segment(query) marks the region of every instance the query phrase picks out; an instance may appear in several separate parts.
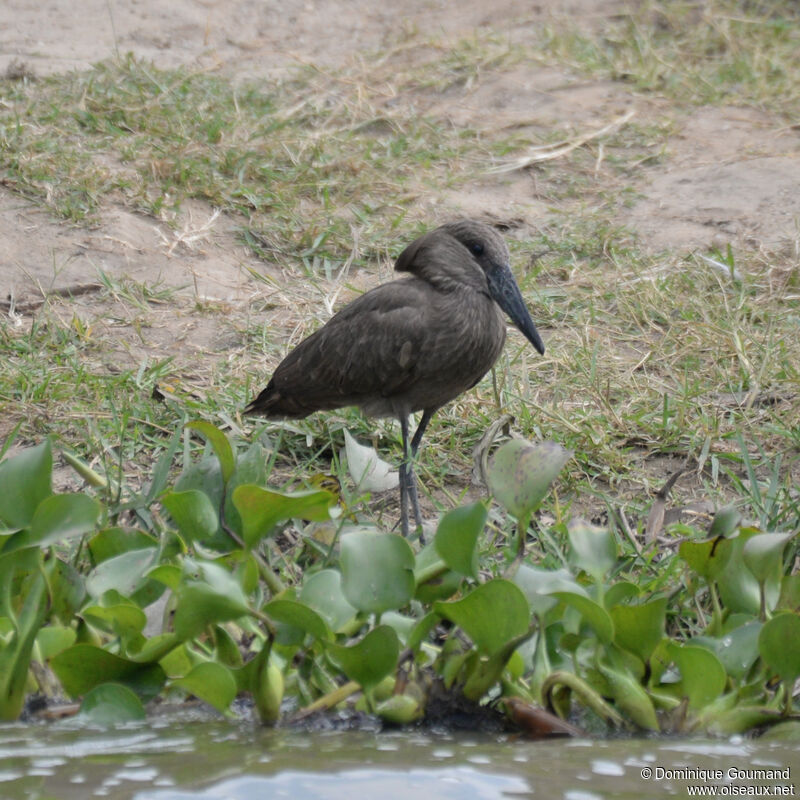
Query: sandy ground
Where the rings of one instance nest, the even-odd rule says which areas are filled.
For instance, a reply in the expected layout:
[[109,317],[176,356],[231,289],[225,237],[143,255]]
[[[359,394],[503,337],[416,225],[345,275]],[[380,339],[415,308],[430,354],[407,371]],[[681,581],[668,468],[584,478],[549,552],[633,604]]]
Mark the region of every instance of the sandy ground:
[[[370,58],[371,53],[435,35],[445,44],[488,26],[521,44],[532,39],[540,24],[559,14],[595,27],[626,3],[600,0],[460,0],[457,4],[435,0],[349,0],[129,0],[81,0],[79,14],[69,0],[7,0],[0,5],[0,71],[21,62],[36,75],[86,68],[96,61],[130,51],[161,66],[196,65],[220,70],[235,80],[281,76],[306,62],[335,67]],[[677,253],[741,243],[774,252],[798,247],[800,210],[800,131],[778,127],[758,111],[734,107],[706,108],[679,116],[666,102],[634,93],[623,84],[590,80],[544,64],[526,64],[441,94],[420,99],[421,110],[457,125],[516,127],[553,125],[570,137],[594,130],[627,113],[669,130],[662,158],[642,164],[633,182],[635,204],[620,211],[619,221],[632,229],[649,248]],[[100,226],[87,229],[64,224],[0,186],[0,286],[4,298],[11,292],[21,304],[54,290],[80,287],[95,280],[98,266],[111,275],[182,287],[188,295],[240,307],[259,290],[247,270],[265,266],[235,240],[233,221],[200,204],[188,204],[178,230],[114,204],[102,209]],[[555,210],[541,199],[529,173],[518,171],[500,175],[481,175],[462,191],[429,198],[437,220],[464,213],[502,221],[535,231]],[[167,307],[148,329],[146,342],[131,336],[130,357],[177,355],[180,361],[210,350],[221,353],[226,345],[225,316],[193,315],[191,303],[175,309]],[[201,244],[189,247],[180,238],[202,230]],[[96,301],[86,296],[87,311]]]

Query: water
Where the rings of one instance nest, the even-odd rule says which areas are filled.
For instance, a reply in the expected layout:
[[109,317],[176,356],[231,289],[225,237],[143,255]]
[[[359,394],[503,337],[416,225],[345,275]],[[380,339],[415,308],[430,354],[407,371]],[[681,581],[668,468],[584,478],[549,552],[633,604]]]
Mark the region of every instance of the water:
[[[691,796],[691,786],[717,787],[716,796],[754,796],[757,786],[769,786],[770,795],[796,796],[800,764],[800,751],[791,745],[735,739],[726,741],[650,739],[528,741],[520,738],[398,733],[269,731],[243,723],[164,719],[107,730],[77,727],[74,721],[43,725],[0,725],[0,799],[5,800],[85,800],[96,797],[117,800],[260,800],[264,798],[308,800],[401,800],[430,797],[439,800],[512,800],[519,798],[598,800],[605,798],[659,798]],[[760,780],[736,770],[788,770],[788,775]]]

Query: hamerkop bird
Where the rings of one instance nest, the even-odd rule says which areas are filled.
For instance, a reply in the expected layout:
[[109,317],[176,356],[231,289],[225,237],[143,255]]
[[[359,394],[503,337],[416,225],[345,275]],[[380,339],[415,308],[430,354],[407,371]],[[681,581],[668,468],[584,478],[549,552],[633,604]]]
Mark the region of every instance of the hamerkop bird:
[[[420,534],[422,524],[412,463],[423,435],[435,411],[477,383],[495,363],[505,342],[506,327],[501,308],[541,355],[545,349],[509,267],[510,254],[499,232],[482,222],[466,219],[443,225],[412,242],[398,257],[394,269],[411,275],[371,289],[338,312],[326,324],[295,347],[278,366],[266,388],[247,406],[244,413],[259,413],[271,418],[302,418],[316,411],[357,405],[369,416],[397,418],[400,422],[404,457],[399,472],[402,533],[408,536],[408,505],[410,501]],[[423,411],[409,448],[409,414]]]

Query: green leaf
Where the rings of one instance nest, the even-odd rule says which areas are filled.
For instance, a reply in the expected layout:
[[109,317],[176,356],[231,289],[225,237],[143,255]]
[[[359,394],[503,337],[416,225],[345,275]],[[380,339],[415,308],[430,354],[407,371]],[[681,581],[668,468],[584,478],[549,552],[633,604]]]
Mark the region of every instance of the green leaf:
[[248,611],[246,606],[215,591],[199,580],[185,583],[179,588],[177,606],[173,620],[174,632],[180,641],[187,641],[201,634],[210,624],[234,620],[245,615]]
[[[757,706],[740,706],[712,715],[706,722],[704,714],[702,720],[702,725],[711,735],[728,737],[738,734],[752,733],[755,729],[770,725],[781,718],[781,714],[777,709]],[[769,728],[764,736],[759,736],[759,742],[766,739],[769,732],[773,728]]]
[[638,598],[640,594],[639,588],[636,584],[629,581],[619,581],[608,587],[603,596],[603,604],[606,609],[609,609],[616,605],[624,603],[630,600]]
[[707,580],[715,580],[717,576],[721,574],[732,555],[734,548],[732,540],[717,537],[703,541],[688,540],[680,543],[678,554],[689,566],[696,573]]
[[[48,596],[45,578],[41,571],[41,551],[37,548],[29,548],[0,556],[0,614],[10,621],[11,636],[0,647],[0,721],[11,721],[18,717],[24,704],[26,684],[33,646],[38,632],[47,614],[48,608]],[[19,605],[12,596],[12,586],[19,591]]]
[[558,599],[552,596],[554,592],[563,591],[579,594],[587,596],[585,591],[574,579],[570,572],[566,569],[548,570],[538,567],[521,564],[514,578],[514,582],[523,592],[529,603],[531,610],[538,615],[542,615],[558,604]]
[[[722,570],[715,576],[722,601],[727,610],[734,613],[739,612],[757,616],[760,612],[760,591],[759,582],[745,564],[743,551],[746,544],[752,537],[764,535],[754,529],[740,528],[738,535],[733,538],[722,540],[731,550],[730,557]],[[765,587],[765,597],[768,608],[772,608],[777,599],[780,590],[779,575],[775,579],[767,580]]]
[[598,667],[607,684],[607,689],[614,701],[616,706],[633,722],[639,727],[645,730],[658,731],[659,726],[652,700],[642,686],[626,671],[599,662]]
[[208,703],[221,712],[227,711],[237,692],[236,682],[230,670],[219,663],[213,662],[204,662],[195,666],[188,674],[183,677],[172,681],[170,685],[183,689],[201,700]]
[[98,473],[82,460],[68,451],[62,448],[61,455],[65,462],[73,468],[83,481],[93,488],[108,489],[108,480]]
[[511,514],[518,519],[526,517],[537,508],[546,495],[551,485],[573,453],[554,442],[546,441],[534,444],[518,439],[513,439],[500,447],[494,455],[489,465],[487,478],[490,490],[499,503]]
[[155,538],[139,530],[116,527],[101,530],[87,541],[94,564],[98,564],[108,559],[132,550],[140,550],[155,546],[159,543]]
[[326,569],[307,577],[299,595],[300,601],[323,617],[332,631],[338,632],[356,616],[357,609],[348,602],[344,594],[341,583],[341,575],[338,571],[331,569]]
[[595,581],[600,582],[616,563],[617,557],[617,550],[615,538],[608,529],[595,526],[581,519],[577,519],[568,525],[568,535],[571,547],[571,561],[577,568],[582,570],[592,577]]
[[716,655],[704,647],[693,645],[681,645],[671,642],[667,647],[667,652],[680,671],[681,677],[679,692],[688,700],[689,708],[696,711],[709,704],[722,694],[725,687],[727,678],[725,670]]
[[65,624],[69,624],[78,610],[83,604],[86,597],[85,581],[77,569],[70,564],[56,557],[52,562],[47,578],[51,600],[51,613]]
[[417,652],[429,634],[436,626],[441,618],[436,612],[430,612],[418,620],[408,637],[407,646],[410,650]]
[[174,521],[185,541],[190,542],[203,542],[216,534],[219,528],[218,512],[207,495],[202,491],[195,489],[181,492],[172,491],[162,496],[160,500]]
[[[175,661],[179,660],[181,652],[188,661],[186,649],[176,635],[170,632],[165,632],[147,638],[141,648],[131,660],[141,664],[149,664],[157,662],[164,666],[171,655],[175,653]],[[187,671],[188,666],[176,672],[170,672],[170,675],[183,674]]]
[[161,564],[148,571],[147,577],[162,584],[175,592],[180,585],[183,576],[183,572],[181,568],[174,564]]
[[215,453],[221,466],[223,483],[227,484],[234,472],[236,465],[235,457],[230,442],[223,432],[209,422],[199,420],[188,423],[186,427],[199,433],[208,441]]
[[520,635],[509,639],[503,646],[496,650],[488,657],[469,659],[467,663],[471,665],[466,667],[466,678],[463,688],[464,696],[468,699],[476,702],[500,682],[501,677],[513,655],[520,646],[533,636],[534,629],[530,628]]
[[137,605],[130,603],[117,603],[106,607],[94,605],[84,609],[81,615],[84,619],[95,627],[119,637],[126,641],[137,635],[142,633],[147,621],[146,615]]
[[40,629],[37,634],[36,639],[36,643],[39,650],[40,656],[43,662],[50,659],[58,653],[66,649],[74,644],[76,639],[76,633],[73,628],[62,626],[48,626]]
[[41,444],[24,450],[18,454],[0,463],[0,520],[11,528],[28,528],[36,510],[42,501],[52,494],[51,476],[52,472],[52,451],[49,438]]
[[403,645],[406,645],[410,636],[416,627],[418,620],[415,618],[399,612],[393,611],[388,611],[383,614],[381,618],[381,622],[388,625],[394,629]]
[[602,642],[609,643],[614,639],[614,627],[612,619],[607,610],[586,595],[573,592],[556,591],[551,594],[558,598],[578,611],[582,617],[595,631]]
[[771,578],[779,581],[783,565],[783,552],[787,543],[794,537],[794,533],[762,533],[752,537],[744,544],[742,553],[745,565],[761,584]]
[[792,575],[784,575],[781,580],[780,594],[778,602],[774,609],[778,610],[787,610],[796,611],[800,610],[800,574],[794,574]]
[[198,461],[184,465],[184,469],[175,481],[173,489],[178,492],[193,490],[199,490],[207,495],[215,508],[219,508],[225,496],[226,486],[223,482],[222,470],[219,461],[214,455],[201,457]]
[[258,486],[266,485],[267,477],[266,463],[267,459],[267,451],[258,441],[254,441],[246,451],[238,457],[235,473],[231,481],[231,488],[245,484],[254,484]]
[[362,445],[354,439],[347,429],[344,429],[346,463],[350,474],[356,487],[356,494],[387,491],[398,486],[398,472],[388,463],[380,459],[373,447]]
[[477,541],[485,526],[488,511],[485,503],[480,501],[473,504],[455,508],[443,516],[438,526],[434,542],[435,550],[448,567],[460,574],[477,579],[478,575],[478,560]]
[[388,675],[396,669],[400,650],[399,640],[394,630],[386,625],[379,625],[364,636],[360,642],[350,646],[330,644],[326,648],[330,656],[341,668],[350,680],[354,681],[367,690],[375,686]]
[[727,506],[720,509],[716,512],[709,529],[709,537],[714,538],[719,536],[724,537],[729,537],[736,531],[742,519],[741,515],[735,507],[731,506]]
[[265,606],[263,610],[270,618],[298,629],[319,640],[328,641],[334,639],[324,619],[317,613],[302,602],[279,598],[272,601]]
[[248,484],[236,486],[232,494],[232,501],[242,520],[244,541],[250,547],[256,546],[261,539],[273,532],[279,522],[294,518],[299,518],[315,521],[323,521],[331,519],[330,508],[335,502],[335,496],[326,490],[314,490],[291,493],[283,493]]
[[432,611],[420,619],[409,634],[407,645],[409,650],[418,651],[430,632],[439,624],[441,617],[436,613]]
[[715,653],[729,676],[738,681],[743,681],[759,655],[758,642],[759,635],[762,625],[761,621],[753,620],[726,632],[720,637],[701,636],[692,638],[691,643],[705,647]]
[[220,624],[212,626],[217,661],[225,666],[238,669],[243,666],[243,658],[237,642],[228,630]]
[[800,674],[800,616],[791,612],[784,612],[775,616],[764,624],[760,632],[758,642],[759,651],[763,659],[780,677],[786,684],[789,690]]
[[667,598],[662,598],[638,605],[616,605],[609,610],[614,630],[614,642],[620,647],[635,654],[644,662],[648,661],[656,647],[664,636],[667,602]]
[[[457,593],[463,581],[462,575],[452,570],[446,570],[417,584],[414,595],[415,599],[427,606],[438,600],[450,598]],[[420,559],[418,554],[416,573],[419,577]]]
[[416,553],[414,573],[416,584],[414,598],[428,607],[437,600],[452,598],[459,590],[464,579],[463,575],[449,568],[436,551],[435,542],[431,541]]
[[164,685],[166,677],[162,668],[157,664],[142,664],[127,659],[90,644],[76,644],[53,657],[49,663],[68,695],[75,697],[84,695],[96,686],[104,683],[115,682],[123,683],[146,701],[156,696]]
[[110,590],[115,590],[121,595],[129,597],[147,581],[147,573],[158,560],[158,547],[149,547],[141,550],[132,550],[102,562],[86,577],[86,589],[92,597],[99,598],[106,592]]
[[83,699],[80,710],[80,716],[95,724],[106,726],[144,719],[146,715],[140,699],[130,688],[118,683],[104,683],[90,690]]
[[439,601],[434,604],[434,611],[460,627],[469,637],[480,652],[491,655],[502,649],[511,640],[526,634],[529,628],[531,616],[529,605],[522,591],[514,584],[507,580],[499,578],[489,581],[479,586],[461,600],[447,602]]
[[84,494],[75,493],[52,495],[44,499],[36,509],[30,526],[31,542],[41,546],[80,536],[93,531],[100,512],[99,502]]
[[414,593],[415,583],[413,571],[415,562],[413,552],[409,544],[402,536],[370,530],[357,529],[343,534],[341,538],[341,552],[340,561],[344,594],[349,603],[362,612],[379,614],[388,610],[395,610],[408,604]]
[[187,575],[176,591],[176,608],[173,620],[173,629],[179,639],[185,641],[195,637],[211,624],[232,620],[250,614],[246,598],[239,583],[226,569],[214,563],[196,561],[187,558],[184,563]]

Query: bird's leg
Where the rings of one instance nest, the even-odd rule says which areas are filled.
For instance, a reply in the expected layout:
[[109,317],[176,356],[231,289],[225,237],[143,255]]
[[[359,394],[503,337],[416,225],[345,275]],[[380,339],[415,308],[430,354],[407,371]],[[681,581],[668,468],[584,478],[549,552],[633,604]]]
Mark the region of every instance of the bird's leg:
[[409,481],[410,471],[410,463],[408,437],[408,418],[401,414],[400,419],[401,430],[403,449],[403,458],[399,468],[399,481],[401,516],[401,531],[403,536],[407,539],[409,533],[408,514]]
[[409,495],[421,544],[424,544],[424,537],[422,531],[422,521],[417,492],[416,479],[413,469],[413,461],[416,457],[422,437],[429,423],[434,411],[425,409],[411,443],[410,457],[406,462],[408,466],[405,474],[406,484],[406,491]]
[[412,456],[416,456],[422,437],[435,411],[432,409],[423,410],[423,413],[411,443],[411,448]]

